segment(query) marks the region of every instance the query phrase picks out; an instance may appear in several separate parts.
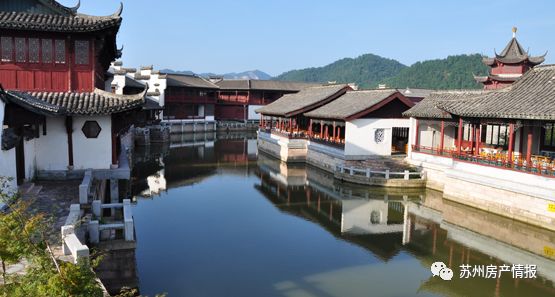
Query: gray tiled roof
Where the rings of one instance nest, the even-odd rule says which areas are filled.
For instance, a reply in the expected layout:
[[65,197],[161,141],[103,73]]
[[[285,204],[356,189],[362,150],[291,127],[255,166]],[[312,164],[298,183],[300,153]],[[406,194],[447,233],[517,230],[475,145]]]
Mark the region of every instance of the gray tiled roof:
[[215,84],[201,77],[196,75],[178,74],[167,74],[167,85],[175,87],[189,87],[209,89],[219,89],[218,85]]
[[286,94],[279,99],[267,105],[256,110],[256,112],[267,115],[282,116],[289,117],[319,107],[344,94],[349,89],[349,85],[331,85],[327,86],[320,86],[307,88],[293,94]]
[[346,120],[357,114],[361,113],[374,107],[380,103],[393,98],[398,98],[404,102],[408,107],[412,107],[413,103],[406,98],[398,91],[394,89],[375,90],[350,91],[335,100],[316,109],[304,114],[307,117],[325,119],[335,119]]
[[434,90],[428,89],[412,88],[408,88],[408,87],[405,89],[398,89],[399,93],[400,92],[407,97],[416,98],[424,98],[430,95]]
[[250,88],[254,90],[272,90],[281,91],[279,90],[288,91],[299,91],[311,87],[317,86],[321,86],[322,84],[315,83],[297,82],[286,81],[264,80],[250,80]]
[[415,105],[410,109],[402,114],[407,117],[428,118],[436,118],[451,119],[452,117],[450,114],[438,108],[437,105],[441,102],[446,101],[459,100],[465,98],[471,98],[480,95],[487,91],[479,90],[449,90],[445,91],[438,91],[430,93],[430,95]]
[[14,12],[0,11],[0,29],[30,30],[39,31],[64,32],[92,32],[114,27],[119,27],[122,19],[119,15],[105,16],[91,16],[82,14],[70,15],[54,15],[40,14],[21,12]]
[[488,80],[492,80],[504,82],[513,82],[519,79],[522,76],[505,76],[493,75],[490,75],[486,76],[474,76],[474,79],[478,82],[482,83],[488,81]]
[[145,91],[139,94],[133,95],[118,95],[97,89],[92,92],[87,92],[83,93],[75,92],[36,92],[6,91],[13,103],[20,105],[25,108],[30,107],[33,111],[52,114],[81,115],[103,115],[117,113],[141,107],[145,104]]
[[548,120],[555,120],[555,65],[547,65],[545,66],[537,66],[527,72],[517,82],[506,88],[489,92],[485,92],[478,96],[463,97],[458,100],[446,101],[438,102],[436,106],[448,112],[457,115],[467,117],[494,118],[519,119]]
[[528,51],[527,53],[514,36],[509,42],[504,49],[500,54],[496,54],[495,58],[491,58],[485,57],[482,61],[487,65],[493,65],[496,60],[502,63],[509,64],[515,64],[523,62],[528,60],[531,64],[536,65],[543,63],[545,59],[545,54],[542,56],[529,56]]
[[256,90],[279,91],[299,91],[306,88],[316,86],[321,86],[322,84],[313,83],[297,82],[284,81],[264,80],[233,79],[224,79],[216,83],[220,88],[222,90]]
[[250,84],[249,80],[237,79],[225,79],[217,82],[216,85],[218,85],[221,91],[222,90],[249,90],[250,88]]

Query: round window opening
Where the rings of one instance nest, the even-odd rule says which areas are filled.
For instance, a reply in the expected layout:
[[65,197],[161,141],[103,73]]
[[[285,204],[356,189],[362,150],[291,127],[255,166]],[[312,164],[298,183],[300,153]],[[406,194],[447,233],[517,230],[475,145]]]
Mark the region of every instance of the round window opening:
[[102,130],[100,126],[97,121],[87,121],[83,124],[82,131],[86,138],[97,138],[101,131]]
[[373,224],[378,224],[380,222],[381,216],[379,211],[372,211],[370,215],[370,223]]

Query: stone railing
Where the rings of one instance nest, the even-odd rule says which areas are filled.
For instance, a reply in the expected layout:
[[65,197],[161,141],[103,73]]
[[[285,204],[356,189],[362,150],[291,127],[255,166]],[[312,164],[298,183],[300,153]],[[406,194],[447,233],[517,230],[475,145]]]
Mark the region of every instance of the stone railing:
[[387,169],[385,170],[372,170],[369,168],[363,168],[347,167],[343,165],[338,165],[335,170],[334,177],[341,180],[354,183],[375,186],[391,187],[396,188],[396,187],[413,188],[423,188],[426,184],[426,176],[424,172],[413,172],[406,170],[399,172],[391,171]]
[[405,180],[409,180],[413,176],[417,176],[417,178],[423,178],[425,175],[421,172],[410,172],[409,170],[405,170],[402,172],[392,172],[388,169],[381,171],[376,171],[369,168],[362,169],[353,167],[346,167],[342,165],[338,165],[336,169],[337,172],[344,174],[346,173],[352,176],[356,175],[359,176],[364,176],[367,178],[376,177],[380,177],[386,179],[391,179],[397,177]]
[[87,204],[91,193],[92,182],[93,182],[92,170],[87,170],[84,175],[84,177],[80,185],[79,186],[79,203],[82,204]]
[[[129,199],[124,199],[122,203],[116,203],[102,204],[100,200],[94,200],[92,203],[92,207],[93,215],[98,219],[90,221],[88,226],[89,238],[92,244],[96,244],[100,242],[100,234],[102,231],[117,230],[123,230],[125,241],[134,241],[134,222],[131,207],[131,203]],[[101,224],[99,220],[102,220],[102,209],[123,209],[123,220],[106,223]]]
[[79,204],[72,204],[70,207],[70,212],[66,220],[65,224],[61,227],[62,243],[62,250],[64,255],[71,255],[73,259],[74,263],[77,263],[81,258],[88,261],[89,257],[89,248],[80,241],[75,232],[75,228],[81,219],[81,210]]

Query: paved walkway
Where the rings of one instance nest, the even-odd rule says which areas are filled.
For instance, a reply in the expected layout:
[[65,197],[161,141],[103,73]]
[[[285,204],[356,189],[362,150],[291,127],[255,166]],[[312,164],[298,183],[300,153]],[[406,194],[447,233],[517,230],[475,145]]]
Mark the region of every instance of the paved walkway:
[[68,214],[70,205],[75,203],[79,203],[78,188],[80,181],[76,180],[74,181],[44,181],[36,182],[30,190],[21,190],[23,199],[31,202],[31,211],[45,214],[50,223],[48,227],[47,234],[49,243],[54,246],[61,246],[61,226],[64,224]]

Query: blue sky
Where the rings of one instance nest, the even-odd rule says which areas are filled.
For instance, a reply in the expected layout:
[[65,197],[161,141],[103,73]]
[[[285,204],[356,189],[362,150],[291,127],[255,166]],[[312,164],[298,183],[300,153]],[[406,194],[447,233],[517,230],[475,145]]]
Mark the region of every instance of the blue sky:
[[[555,63],[555,1],[477,0],[454,1],[440,0],[370,1],[292,0],[270,1],[238,0],[228,1],[126,0],[124,4],[123,22],[118,38],[119,44],[125,46],[123,58],[125,66],[155,65],[158,69],[165,68],[220,73],[258,69],[276,75],[288,70],[322,66],[344,57],[355,57],[366,52],[397,60],[408,65],[418,61],[445,57],[449,55],[467,53],[481,53],[492,56],[495,47],[499,53],[511,37],[511,27],[518,26],[517,36],[522,45],[535,55],[549,51],[546,63]],[[83,0],[79,12],[98,15],[109,15],[118,8],[119,0]],[[63,4],[72,6],[77,0],[59,0]]]

